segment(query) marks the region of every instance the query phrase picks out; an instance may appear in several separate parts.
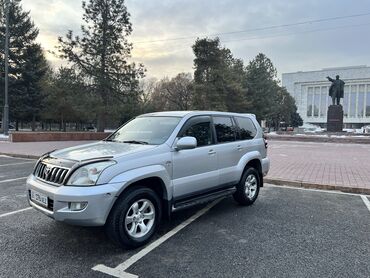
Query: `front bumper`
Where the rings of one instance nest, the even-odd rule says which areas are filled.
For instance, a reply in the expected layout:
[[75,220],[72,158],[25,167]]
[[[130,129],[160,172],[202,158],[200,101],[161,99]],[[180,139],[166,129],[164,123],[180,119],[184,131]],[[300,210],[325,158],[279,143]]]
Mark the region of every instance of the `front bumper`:
[[[37,210],[58,221],[64,222],[75,225],[86,226],[99,226],[104,225],[111,209],[117,197],[118,188],[117,184],[106,184],[86,187],[64,186],[54,186],[39,180],[35,176],[30,175],[27,180],[26,188],[28,193],[28,203]],[[33,202],[30,198],[30,190],[34,190],[47,196],[49,201],[48,207],[44,207],[37,203]],[[87,206],[83,210],[77,211],[70,210],[68,204],[70,202],[87,202]]]

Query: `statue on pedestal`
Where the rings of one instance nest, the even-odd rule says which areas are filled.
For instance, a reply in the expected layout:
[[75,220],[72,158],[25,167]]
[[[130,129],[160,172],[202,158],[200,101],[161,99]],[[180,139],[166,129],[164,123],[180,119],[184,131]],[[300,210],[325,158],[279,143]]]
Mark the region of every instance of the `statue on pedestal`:
[[329,89],[329,95],[332,99],[332,103],[333,104],[328,107],[327,118],[327,131],[330,132],[342,132],[343,128],[343,119],[344,113],[343,108],[340,104],[340,98],[344,98],[344,86],[345,82],[341,80],[340,81],[339,75],[336,75],[336,79],[333,79],[328,76],[327,79],[332,82],[332,83]]
[[328,80],[332,82],[332,83],[329,89],[329,95],[332,99],[332,105],[340,105],[340,98],[343,98],[344,96],[344,86],[345,82],[339,79],[339,75],[336,75],[336,79],[333,79],[328,76],[327,77]]

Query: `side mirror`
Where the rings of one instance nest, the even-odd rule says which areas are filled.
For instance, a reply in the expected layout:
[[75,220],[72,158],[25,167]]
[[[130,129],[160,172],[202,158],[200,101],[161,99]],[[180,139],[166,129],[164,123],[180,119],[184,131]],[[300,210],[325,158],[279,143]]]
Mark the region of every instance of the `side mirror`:
[[195,137],[185,136],[187,137],[183,137],[178,140],[176,146],[176,150],[180,150],[193,149],[197,147],[197,141]]

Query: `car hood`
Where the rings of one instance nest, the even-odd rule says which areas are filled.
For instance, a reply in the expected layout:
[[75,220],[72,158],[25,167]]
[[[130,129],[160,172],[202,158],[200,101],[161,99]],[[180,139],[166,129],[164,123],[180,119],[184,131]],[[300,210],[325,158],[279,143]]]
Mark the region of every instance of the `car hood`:
[[49,154],[52,157],[64,159],[80,161],[87,160],[104,157],[116,157],[137,152],[152,149],[158,146],[154,145],[145,145],[122,143],[102,141],[94,143],[88,144],[57,150]]

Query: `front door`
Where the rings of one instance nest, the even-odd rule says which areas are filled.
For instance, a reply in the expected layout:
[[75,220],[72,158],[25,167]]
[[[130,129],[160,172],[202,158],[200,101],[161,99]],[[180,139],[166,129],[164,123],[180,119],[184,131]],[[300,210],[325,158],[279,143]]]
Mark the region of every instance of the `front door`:
[[182,199],[206,192],[213,187],[217,187],[219,180],[217,154],[214,147],[215,147],[211,123],[211,118],[208,116],[199,116],[190,118],[179,133],[178,138],[186,136],[191,136],[197,138],[197,146],[195,149],[175,151],[173,153],[173,191],[174,199]]

